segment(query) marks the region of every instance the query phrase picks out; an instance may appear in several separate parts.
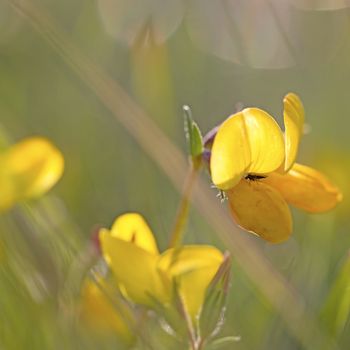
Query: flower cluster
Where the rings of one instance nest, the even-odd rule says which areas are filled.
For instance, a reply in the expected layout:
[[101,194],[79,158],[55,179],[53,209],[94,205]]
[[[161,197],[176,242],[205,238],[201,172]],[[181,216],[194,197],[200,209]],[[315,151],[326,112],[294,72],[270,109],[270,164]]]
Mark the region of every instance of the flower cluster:
[[128,213],[117,218],[110,230],[102,229],[100,235],[103,255],[114,274],[120,286],[126,297],[137,303],[153,307],[155,302],[166,305],[172,302],[175,284],[183,301],[185,309],[194,322],[197,317],[204,299],[205,290],[214,276],[223,261],[223,254],[213,246],[195,245],[182,246],[178,248],[171,248],[160,254],[151,230],[141,216],[135,213]]
[[[167,249],[163,253],[159,252],[153,233],[142,216],[136,213],[128,213],[117,217],[110,230],[106,229],[101,229],[99,234],[102,254],[112,272],[121,295],[128,302],[154,310],[170,324],[174,314],[177,314],[177,318],[185,318],[191,330],[197,330],[200,325],[200,315],[205,301],[208,288],[225,260],[223,255],[216,247],[204,245],[188,245]],[[95,308],[96,303],[105,305],[105,296],[95,294],[95,302],[91,304],[91,308]],[[96,321],[100,318],[95,311],[90,313]],[[109,328],[117,323],[117,319],[112,319],[112,323],[105,326]],[[99,315],[105,319],[105,311]],[[85,305],[84,310],[89,309],[88,305]],[[87,297],[91,298],[91,293],[88,293]]]

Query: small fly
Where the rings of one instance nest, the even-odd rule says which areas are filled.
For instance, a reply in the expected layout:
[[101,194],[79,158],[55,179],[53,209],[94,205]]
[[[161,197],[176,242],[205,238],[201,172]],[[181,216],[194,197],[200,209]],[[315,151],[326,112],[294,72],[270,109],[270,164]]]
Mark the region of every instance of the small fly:
[[245,177],[246,180],[255,181],[257,181],[265,178],[268,176],[263,175],[247,174]]

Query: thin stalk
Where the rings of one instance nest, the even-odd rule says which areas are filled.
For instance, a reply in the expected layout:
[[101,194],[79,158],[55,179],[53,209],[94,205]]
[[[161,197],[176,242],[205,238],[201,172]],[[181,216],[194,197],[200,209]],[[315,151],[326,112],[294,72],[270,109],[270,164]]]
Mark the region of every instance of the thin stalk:
[[184,188],[182,194],[181,201],[179,205],[176,217],[174,226],[170,236],[169,244],[169,248],[171,248],[180,246],[184,236],[185,228],[187,223],[190,206],[190,199],[192,195],[193,190],[199,171],[199,167],[192,164],[191,165],[190,169],[186,178]]

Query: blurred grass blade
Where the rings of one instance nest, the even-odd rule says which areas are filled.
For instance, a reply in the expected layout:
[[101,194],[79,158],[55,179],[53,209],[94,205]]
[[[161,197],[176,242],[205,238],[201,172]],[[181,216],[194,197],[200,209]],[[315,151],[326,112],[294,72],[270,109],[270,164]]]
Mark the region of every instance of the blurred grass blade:
[[340,336],[344,329],[349,319],[350,313],[350,251],[344,263],[341,267],[339,272],[335,280],[328,296],[324,305],[324,307],[321,313],[321,318],[324,323],[327,327],[332,335],[336,336]]

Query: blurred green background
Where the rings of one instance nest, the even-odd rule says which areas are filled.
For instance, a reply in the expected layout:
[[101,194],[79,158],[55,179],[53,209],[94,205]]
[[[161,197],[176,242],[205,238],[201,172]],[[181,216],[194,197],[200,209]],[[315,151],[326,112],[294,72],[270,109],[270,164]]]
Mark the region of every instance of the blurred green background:
[[[46,10],[75,46],[118,82],[176,145],[185,153],[182,108],[184,104],[191,106],[194,118],[205,133],[235,111],[238,105],[259,107],[266,110],[281,123],[283,95],[291,91],[297,93],[304,103],[309,131],[302,141],[298,160],[324,172],[342,189],[345,200],[333,211],[320,216],[294,211],[294,234],[288,242],[273,246],[253,237],[266,256],[303,297],[310,312],[317,315],[323,310],[343,264],[349,257],[350,236],[349,203],[350,139],[350,10],[344,2],[314,2],[313,7],[307,1],[201,1],[43,0],[31,2]],[[59,317],[61,292],[69,274],[69,266],[85,247],[96,224],[109,227],[116,215],[135,210],[145,216],[156,234],[160,248],[165,249],[180,197],[166,176],[120,125],[98,98],[26,19],[10,6],[11,1],[1,0],[0,5],[0,120],[3,146],[30,135],[45,135],[63,151],[67,163],[64,177],[48,196],[30,205],[2,215],[0,222],[1,235],[8,261],[1,269],[0,298],[0,349],[53,349],[118,348],[113,339],[94,345],[86,341],[86,335],[71,334]],[[240,341],[222,348],[230,349],[304,349],[287,330],[279,315],[235,262],[233,257],[232,282],[226,322],[221,334],[240,336]],[[185,241],[213,244],[225,249],[213,230],[197,212],[192,211]],[[320,322],[322,331],[337,335],[340,350],[350,347],[349,322],[345,320],[336,332],[333,320],[339,306],[336,302]],[[32,228],[40,242],[38,252],[32,252],[23,232]],[[344,297],[343,284],[336,292],[338,301]],[[41,274],[50,280],[49,287],[41,282]],[[342,312],[346,314],[349,307],[345,300]]]

